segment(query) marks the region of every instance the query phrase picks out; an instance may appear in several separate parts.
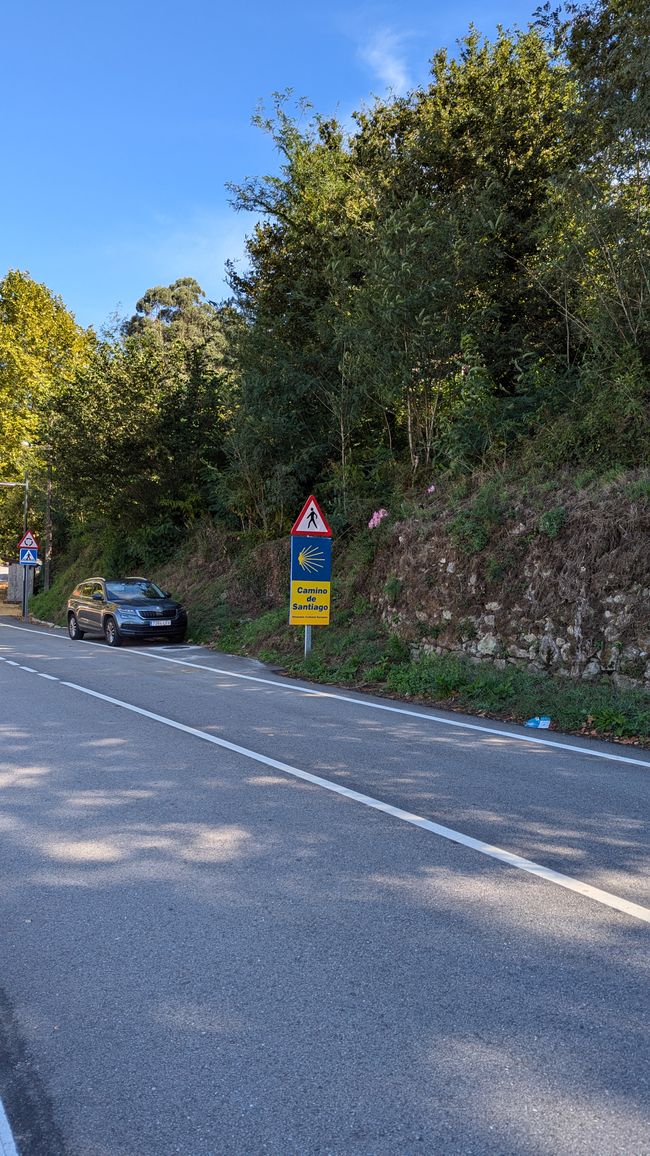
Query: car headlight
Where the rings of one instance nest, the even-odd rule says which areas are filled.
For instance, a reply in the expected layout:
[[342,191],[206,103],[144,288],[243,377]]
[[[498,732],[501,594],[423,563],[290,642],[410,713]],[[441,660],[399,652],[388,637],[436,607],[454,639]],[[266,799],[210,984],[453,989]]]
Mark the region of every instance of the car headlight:
[[139,618],[139,614],[137,610],[130,608],[120,607],[118,610],[118,614],[123,618],[135,619]]

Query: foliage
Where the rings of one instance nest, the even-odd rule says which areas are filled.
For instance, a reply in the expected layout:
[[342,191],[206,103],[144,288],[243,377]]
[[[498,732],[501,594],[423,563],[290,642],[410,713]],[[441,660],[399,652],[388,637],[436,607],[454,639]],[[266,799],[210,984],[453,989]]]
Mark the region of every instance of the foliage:
[[[46,483],[47,462],[56,471],[57,460],[52,451],[53,430],[61,395],[91,359],[94,346],[94,335],[81,329],[61,301],[47,287],[32,280],[27,273],[11,269],[0,282],[0,480],[24,482],[26,473],[30,478],[30,504],[28,519],[36,533],[41,533]],[[13,555],[22,525],[23,490],[3,488],[0,492],[0,554]]]
[[538,522],[538,530],[549,537],[554,538],[558,535],[566,520],[566,509],[562,506],[556,506],[541,515]]
[[[145,290],[130,317],[99,339],[82,331],[50,291],[12,270],[0,284],[0,475],[19,482],[29,468],[42,511],[46,466],[51,467],[59,549],[69,536],[93,532],[112,568],[150,564],[173,550],[194,523],[207,514],[224,526],[272,537],[286,531],[307,493],[318,492],[339,537],[424,494],[432,476],[493,478],[450,528],[459,550],[481,552],[507,511],[499,504],[499,476],[512,463],[552,475],[566,466],[598,475],[644,463],[650,438],[650,239],[648,9],[640,0],[593,0],[540,14],[536,25],[520,31],[500,30],[492,43],[471,28],[454,53],[434,52],[429,80],[406,97],[379,100],[354,115],[350,132],[282,92],[253,119],[277,149],[277,171],[232,186],[233,205],[257,218],[247,242],[248,267],[229,271],[232,301],[218,307],[190,276]],[[20,520],[20,490],[0,494],[0,537],[13,542]],[[540,517],[540,532],[557,534],[560,516],[548,511]]]
[[389,603],[393,605],[398,601],[402,589],[403,583],[401,579],[393,575],[391,575],[387,580],[384,586],[384,592]]
[[498,481],[490,481],[479,489],[471,506],[453,517],[449,525],[449,535],[453,543],[466,554],[479,553],[489,542],[492,532],[506,518],[508,511],[505,495]]
[[478,665],[455,655],[430,655],[392,670],[386,680],[389,690],[403,695],[452,701],[458,707],[486,713],[498,712],[521,721],[536,714],[548,714],[560,730],[606,734],[621,738],[631,736],[650,737],[650,713],[647,696],[643,691],[632,692],[620,691],[608,685],[573,685],[562,679],[530,674],[515,668],[499,671],[489,663]]
[[75,527],[96,526],[102,537],[110,571],[161,558],[180,542],[185,529],[214,504],[211,482],[223,461],[223,441],[230,416],[231,373],[228,367],[225,332],[230,322],[229,314],[205,302],[199,286],[187,277],[166,289],[158,287],[147,292],[138,304],[136,315],[117,332],[98,344],[91,362],[61,392],[51,436],[59,462],[57,492]]

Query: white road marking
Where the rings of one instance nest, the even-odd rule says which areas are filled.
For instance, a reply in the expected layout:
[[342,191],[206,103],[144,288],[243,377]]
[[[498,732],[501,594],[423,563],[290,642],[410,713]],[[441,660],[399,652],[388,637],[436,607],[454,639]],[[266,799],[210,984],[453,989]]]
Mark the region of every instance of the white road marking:
[[[503,737],[535,745],[650,769],[650,761],[541,738],[536,735],[527,735],[478,724],[444,718],[435,714],[398,707],[385,703],[377,703],[321,689],[313,689],[293,685],[289,682],[238,673],[224,669],[200,664],[196,662],[172,658],[158,652],[142,650],[118,651],[125,655],[149,658],[236,679],[269,685],[289,692],[336,700],[364,708],[392,713],[437,723],[449,727]],[[40,634],[52,637],[51,632],[35,631],[29,628],[0,623],[5,628]],[[96,645],[82,641],[76,645]],[[101,652],[109,651],[108,647]]]
[[405,822],[545,880],[650,924],[650,909],[609,893],[586,883],[427,819],[298,768],[174,720],[71,682],[62,681],[62,685],[89,696],[147,718],[222,748]]
[[0,1156],[18,1156],[18,1153],[11,1130],[8,1119],[1,1100],[0,1101]]

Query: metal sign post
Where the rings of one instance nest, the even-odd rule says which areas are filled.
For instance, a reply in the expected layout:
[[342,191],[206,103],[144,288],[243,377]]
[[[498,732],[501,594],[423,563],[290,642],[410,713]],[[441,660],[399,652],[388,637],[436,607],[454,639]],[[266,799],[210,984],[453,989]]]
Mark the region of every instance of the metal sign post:
[[19,544],[19,563],[23,569],[22,600],[22,616],[25,621],[28,617],[28,591],[27,572],[29,568],[38,566],[40,562],[38,555],[38,544],[32,533],[28,530],[26,530]]

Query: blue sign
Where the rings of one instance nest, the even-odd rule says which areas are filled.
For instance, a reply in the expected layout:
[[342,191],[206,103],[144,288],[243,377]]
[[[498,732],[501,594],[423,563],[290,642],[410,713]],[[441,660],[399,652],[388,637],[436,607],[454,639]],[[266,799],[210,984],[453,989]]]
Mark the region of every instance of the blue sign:
[[36,566],[40,564],[40,560],[38,556],[37,549],[33,547],[22,547],[19,551],[19,564],[25,566]]
[[291,541],[291,581],[329,582],[331,578],[332,556],[332,543],[331,538],[307,536],[292,536]]

